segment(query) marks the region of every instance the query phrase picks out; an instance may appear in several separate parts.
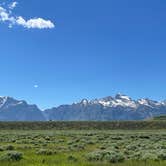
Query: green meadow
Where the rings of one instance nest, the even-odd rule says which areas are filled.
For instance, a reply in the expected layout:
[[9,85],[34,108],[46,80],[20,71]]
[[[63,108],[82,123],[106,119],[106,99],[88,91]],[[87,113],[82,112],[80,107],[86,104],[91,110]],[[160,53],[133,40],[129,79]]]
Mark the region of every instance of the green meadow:
[[0,165],[3,166],[60,166],[106,166],[110,165],[121,166],[166,166],[166,132],[164,129],[160,130],[55,130],[16,130],[0,130]]

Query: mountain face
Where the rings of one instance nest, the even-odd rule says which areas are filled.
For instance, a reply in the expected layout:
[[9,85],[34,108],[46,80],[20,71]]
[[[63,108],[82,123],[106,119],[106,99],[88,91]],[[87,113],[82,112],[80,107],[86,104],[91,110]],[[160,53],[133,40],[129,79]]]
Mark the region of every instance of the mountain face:
[[0,97],[0,121],[44,121],[48,120],[67,121],[101,121],[124,120],[141,120],[150,118],[162,115],[166,115],[166,101],[160,102],[155,101],[147,99],[134,100],[127,96],[118,93],[115,97],[111,97],[111,96],[99,99],[91,100],[84,99],[78,103],[74,103],[70,105],[62,105],[58,107],[42,111],[35,105],[30,105],[26,102],[22,100],[21,101],[14,99],[10,97]]
[[40,109],[35,105],[29,105],[24,101],[19,101],[14,99],[10,97],[0,97],[0,121],[41,121],[45,120],[45,119]]
[[151,118],[155,116],[164,115],[166,114],[166,102],[159,102],[147,99],[133,100],[129,97],[125,95],[119,94],[118,93],[115,97],[111,97],[111,96],[99,99],[92,100],[88,101],[87,99],[83,99],[81,102],[72,104],[73,105],[62,105],[56,108],[49,109],[44,112],[47,118],[47,120],[70,121],[101,121],[122,120],[141,120]]

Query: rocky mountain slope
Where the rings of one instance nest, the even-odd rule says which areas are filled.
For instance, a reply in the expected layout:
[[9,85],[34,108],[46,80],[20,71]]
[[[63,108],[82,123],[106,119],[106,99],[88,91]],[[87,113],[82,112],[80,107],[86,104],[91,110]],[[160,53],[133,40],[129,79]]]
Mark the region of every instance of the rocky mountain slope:
[[111,96],[99,99],[91,100],[84,99],[78,103],[74,103],[70,105],[62,105],[58,107],[53,108],[42,111],[35,105],[30,105],[25,101],[22,100],[20,101],[10,97],[0,97],[0,121],[44,121],[48,120],[67,121],[101,121],[124,120],[141,120],[150,118],[162,115],[166,115],[166,101],[161,102],[155,101],[148,99],[144,99],[134,100],[127,96],[118,93],[115,97],[111,97]]
[[111,97],[111,96],[99,99],[92,100],[88,101],[87,99],[83,99],[81,102],[72,104],[73,105],[62,105],[58,107],[46,110],[45,109],[45,114],[48,120],[75,120],[80,120],[84,121],[88,120],[88,121],[92,120],[96,121],[125,120],[138,120],[147,119],[156,116],[166,114],[166,102],[159,102],[147,99],[134,100],[129,97],[125,95],[119,94],[118,93],[115,97]]
[[28,104],[24,101],[19,101],[13,98],[9,97],[0,97],[0,121],[41,121],[45,120],[45,119],[42,112],[41,111],[36,105],[30,105]]

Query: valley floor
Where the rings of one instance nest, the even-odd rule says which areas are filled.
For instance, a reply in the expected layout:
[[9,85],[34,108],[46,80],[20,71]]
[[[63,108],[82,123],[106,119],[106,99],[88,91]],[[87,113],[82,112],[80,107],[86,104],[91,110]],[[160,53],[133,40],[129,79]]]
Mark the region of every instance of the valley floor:
[[151,130],[138,131],[116,130],[113,131],[109,130],[92,130],[63,130],[59,131],[53,130],[48,131],[44,130],[37,131],[31,130],[27,131],[19,130],[0,130],[0,166],[68,166],[106,166],[110,165],[121,166],[166,166],[166,130]]

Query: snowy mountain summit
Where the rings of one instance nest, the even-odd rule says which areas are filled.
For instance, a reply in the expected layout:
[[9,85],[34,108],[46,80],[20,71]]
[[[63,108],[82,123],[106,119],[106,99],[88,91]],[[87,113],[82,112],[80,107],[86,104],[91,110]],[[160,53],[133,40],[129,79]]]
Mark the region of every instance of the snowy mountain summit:
[[110,96],[98,99],[90,100],[84,99],[79,102],[74,103],[70,105],[63,105],[42,111],[35,105],[29,105],[26,101],[22,100],[17,100],[11,97],[0,97],[0,121],[44,121],[49,120],[68,121],[72,121],[76,120],[77,121],[81,120],[86,121],[101,121],[124,120],[141,120],[150,118],[161,115],[166,115],[166,101],[160,102],[148,99],[141,99],[135,100],[126,95],[120,93],[112,97]]
[[136,102],[126,95],[118,94],[114,97],[111,97],[111,96],[103,98],[97,100],[97,98],[94,102],[93,100],[92,103],[97,103],[103,105],[105,107],[115,107],[119,106],[128,107],[134,108],[138,106],[137,105]]
[[150,118],[154,116],[156,116],[166,114],[166,102],[161,102],[155,101],[148,99],[141,99],[135,100],[126,95],[122,94],[118,93],[120,94],[115,95],[115,97],[110,96],[98,99],[90,100],[84,99],[80,102],[74,103],[71,105],[62,105],[58,107],[46,110],[45,112],[49,118],[49,119],[54,120],[96,120],[100,121],[111,120],[140,120]]
[[149,107],[166,106],[166,102],[165,101],[161,102],[155,101],[148,99],[142,99],[134,100],[128,96],[123,94],[119,94],[121,93],[118,94],[114,97],[112,97],[110,96],[99,99],[97,99],[89,101],[86,99],[82,100],[81,103],[84,102],[84,104],[100,104],[105,107],[116,107],[120,106],[123,107],[127,107],[135,109],[139,107],[141,105],[147,106]]

